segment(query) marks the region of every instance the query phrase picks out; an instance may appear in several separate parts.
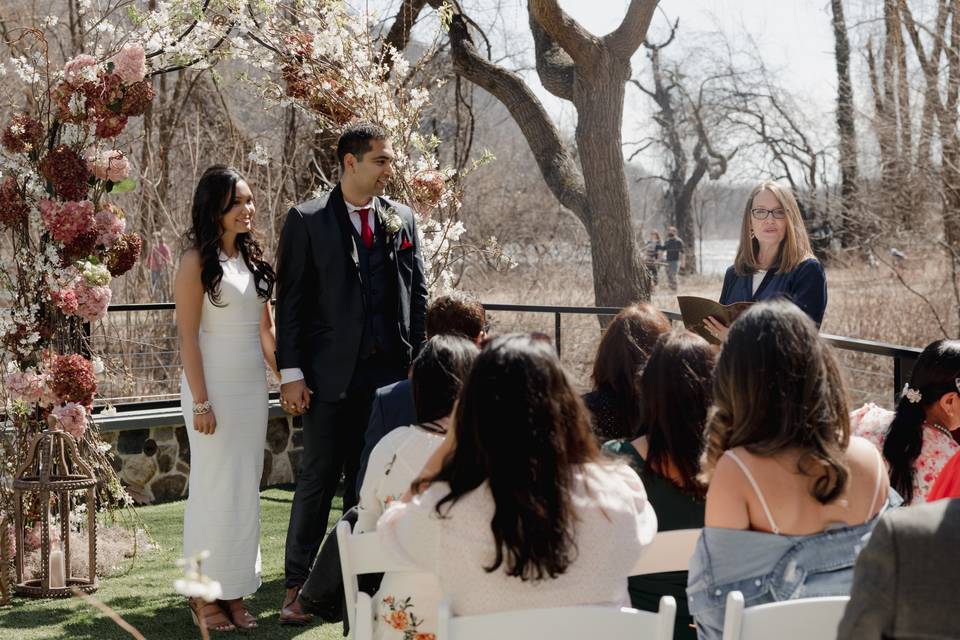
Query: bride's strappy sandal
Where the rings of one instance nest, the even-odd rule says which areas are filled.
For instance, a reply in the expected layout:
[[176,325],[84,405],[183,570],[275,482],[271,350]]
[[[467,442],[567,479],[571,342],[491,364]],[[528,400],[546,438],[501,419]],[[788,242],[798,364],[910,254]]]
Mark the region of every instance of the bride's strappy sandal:
[[222,632],[228,632],[235,631],[237,627],[230,620],[230,619],[221,607],[216,602],[207,602],[199,598],[190,598],[188,602],[193,622],[197,627],[201,627],[201,619],[203,624],[209,631]]
[[242,630],[251,630],[257,628],[258,625],[255,617],[248,610],[245,602],[241,599],[236,599],[227,601],[223,600],[219,601],[223,605],[227,612],[230,619],[236,627]]

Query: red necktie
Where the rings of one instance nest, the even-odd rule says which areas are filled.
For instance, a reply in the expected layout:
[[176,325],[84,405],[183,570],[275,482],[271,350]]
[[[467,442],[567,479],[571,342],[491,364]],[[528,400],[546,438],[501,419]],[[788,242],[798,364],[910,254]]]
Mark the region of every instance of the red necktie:
[[361,225],[361,230],[360,234],[361,240],[366,248],[369,249],[373,247],[373,234],[372,229],[369,223],[368,216],[369,208],[362,208],[357,210]]

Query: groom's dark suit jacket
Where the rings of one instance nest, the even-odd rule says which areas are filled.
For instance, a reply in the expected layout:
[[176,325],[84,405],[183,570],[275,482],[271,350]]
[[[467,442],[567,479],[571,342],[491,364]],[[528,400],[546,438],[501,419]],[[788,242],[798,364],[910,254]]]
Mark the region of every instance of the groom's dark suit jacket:
[[[288,212],[278,249],[277,318],[277,362],[279,369],[300,368],[317,401],[337,401],[346,391],[356,366],[365,324],[364,300],[355,233],[348,215],[341,189],[338,184],[328,195],[296,206]],[[396,324],[403,366],[407,366],[425,339],[425,311],[427,296],[424,270],[414,216],[409,207],[376,196],[371,203],[378,218],[390,206],[403,220],[401,230],[387,236],[387,258],[390,262],[389,273],[395,274],[397,286]],[[385,233],[378,221],[378,232]]]

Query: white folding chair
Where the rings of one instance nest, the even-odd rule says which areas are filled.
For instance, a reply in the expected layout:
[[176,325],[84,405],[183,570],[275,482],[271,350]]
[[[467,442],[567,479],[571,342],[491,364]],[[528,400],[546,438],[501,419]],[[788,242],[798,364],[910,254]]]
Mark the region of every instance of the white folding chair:
[[630,575],[644,575],[657,573],[688,570],[688,566],[702,529],[684,529],[680,530],[657,532],[650,544],[645,547],[638,561],[634,566]]
[[605,640],[635,640],[639,638],[646,640],[672,640],[677,603],[671,596],[662,596],[658,613],[630,609],[595,606],[575,606],[554,608],[519,610],[467,616],[453,616],[447,599],[439,605],[437,640],[488,640],[493,637],[502,640],[528,640],[532,638],[548,638],[552,640],[581,640],[585,638],[597,638]]
[[344,586],[346,606],[351,638],[355,640],[369,640],[373,634],[373,605],[371,596],[359,591],[357,575],[402,571],[420,571],[417,567],[400,558],[388,553],[383,546],[379,533],[373,532],[352,535],[350,523],[342,521],[336,526],[336,533]]
[[766,640],[773,638],[780,640],[831,640],[836,638],[839,624],[849,600],[848,596],[804,598],[765,604],[745,608],[743,594],[737,590],[727,595],[722,640]]

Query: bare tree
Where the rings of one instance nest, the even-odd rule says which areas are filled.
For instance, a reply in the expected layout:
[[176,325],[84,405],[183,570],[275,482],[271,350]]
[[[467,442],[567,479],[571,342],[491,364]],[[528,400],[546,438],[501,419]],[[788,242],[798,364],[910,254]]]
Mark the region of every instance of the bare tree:
[[[556,199],[576,216],[590,236],[595,302],[604,306],[621,306],[635,300],[649,299],[651,281],[640,262],[632,229],[621,133],[625,85],[631,74],[630,58],[644,40],[658,0],[631,0],[621,24],[612,32],[601,37],[590,33],[563,11],[556,0],[528,0],[528,18],[535,45],[536,68],[543,85],[556,96],[573,103],[578,114],[574,149],[570,148],[536,96],[518,74],[491,61],[488,47],[485,55],[478,50],[477,39],[485,38],[458,2],[453,4],[449,27],[450,49],[456,73],[489,92],[505,105],[523,133],[545,181]],[[400,9],[405,20],[411,20],[425,4],[416,0],[407,0]],[[440,0],[427,0],[432,7],[439,9],[446,4]]]
[[858,182],[859,170],[858,166],[856,128],[854,118],[854,99],[850,68],[850,46],[844,13],[842,0],[831,0],[832,22],[835,44],[835,57],[838,81],[836,120],[839,137],[839,160],[841,179],[840,225],[839,234],[842,247],[848,247],[855,243],[855,238],[860,235],[857,228],[860,215],[858,200]]
[[653,176],[666,182],[664,197],[669,222],[677,228],[685,247],[686,269],[690,272],[697,272],[697,228],[703,228],[695,219],[692,200],[704,176],[716,181],[726,173],[729,162],[739,150],[737,146],[726,152],[719,150],[713,140],[727,129],[729,104],[726,99],[729,93],[726,87],[716,87],[726,83],[733,70],[723,69],[697,78],[683,72],[678,63],[667,63],[661,59],[661,51],[674,40],[678,26],[675,22],[667,39],[661,44],[644,43],[651,66],[652,85],[648,88],[639,80],[635,79],[630,82],[652,99],[659,109],[654,118],[659,130],[657,137],[640,141],[639,147],[630,158],[654,144],[666,152],[666,176]]

